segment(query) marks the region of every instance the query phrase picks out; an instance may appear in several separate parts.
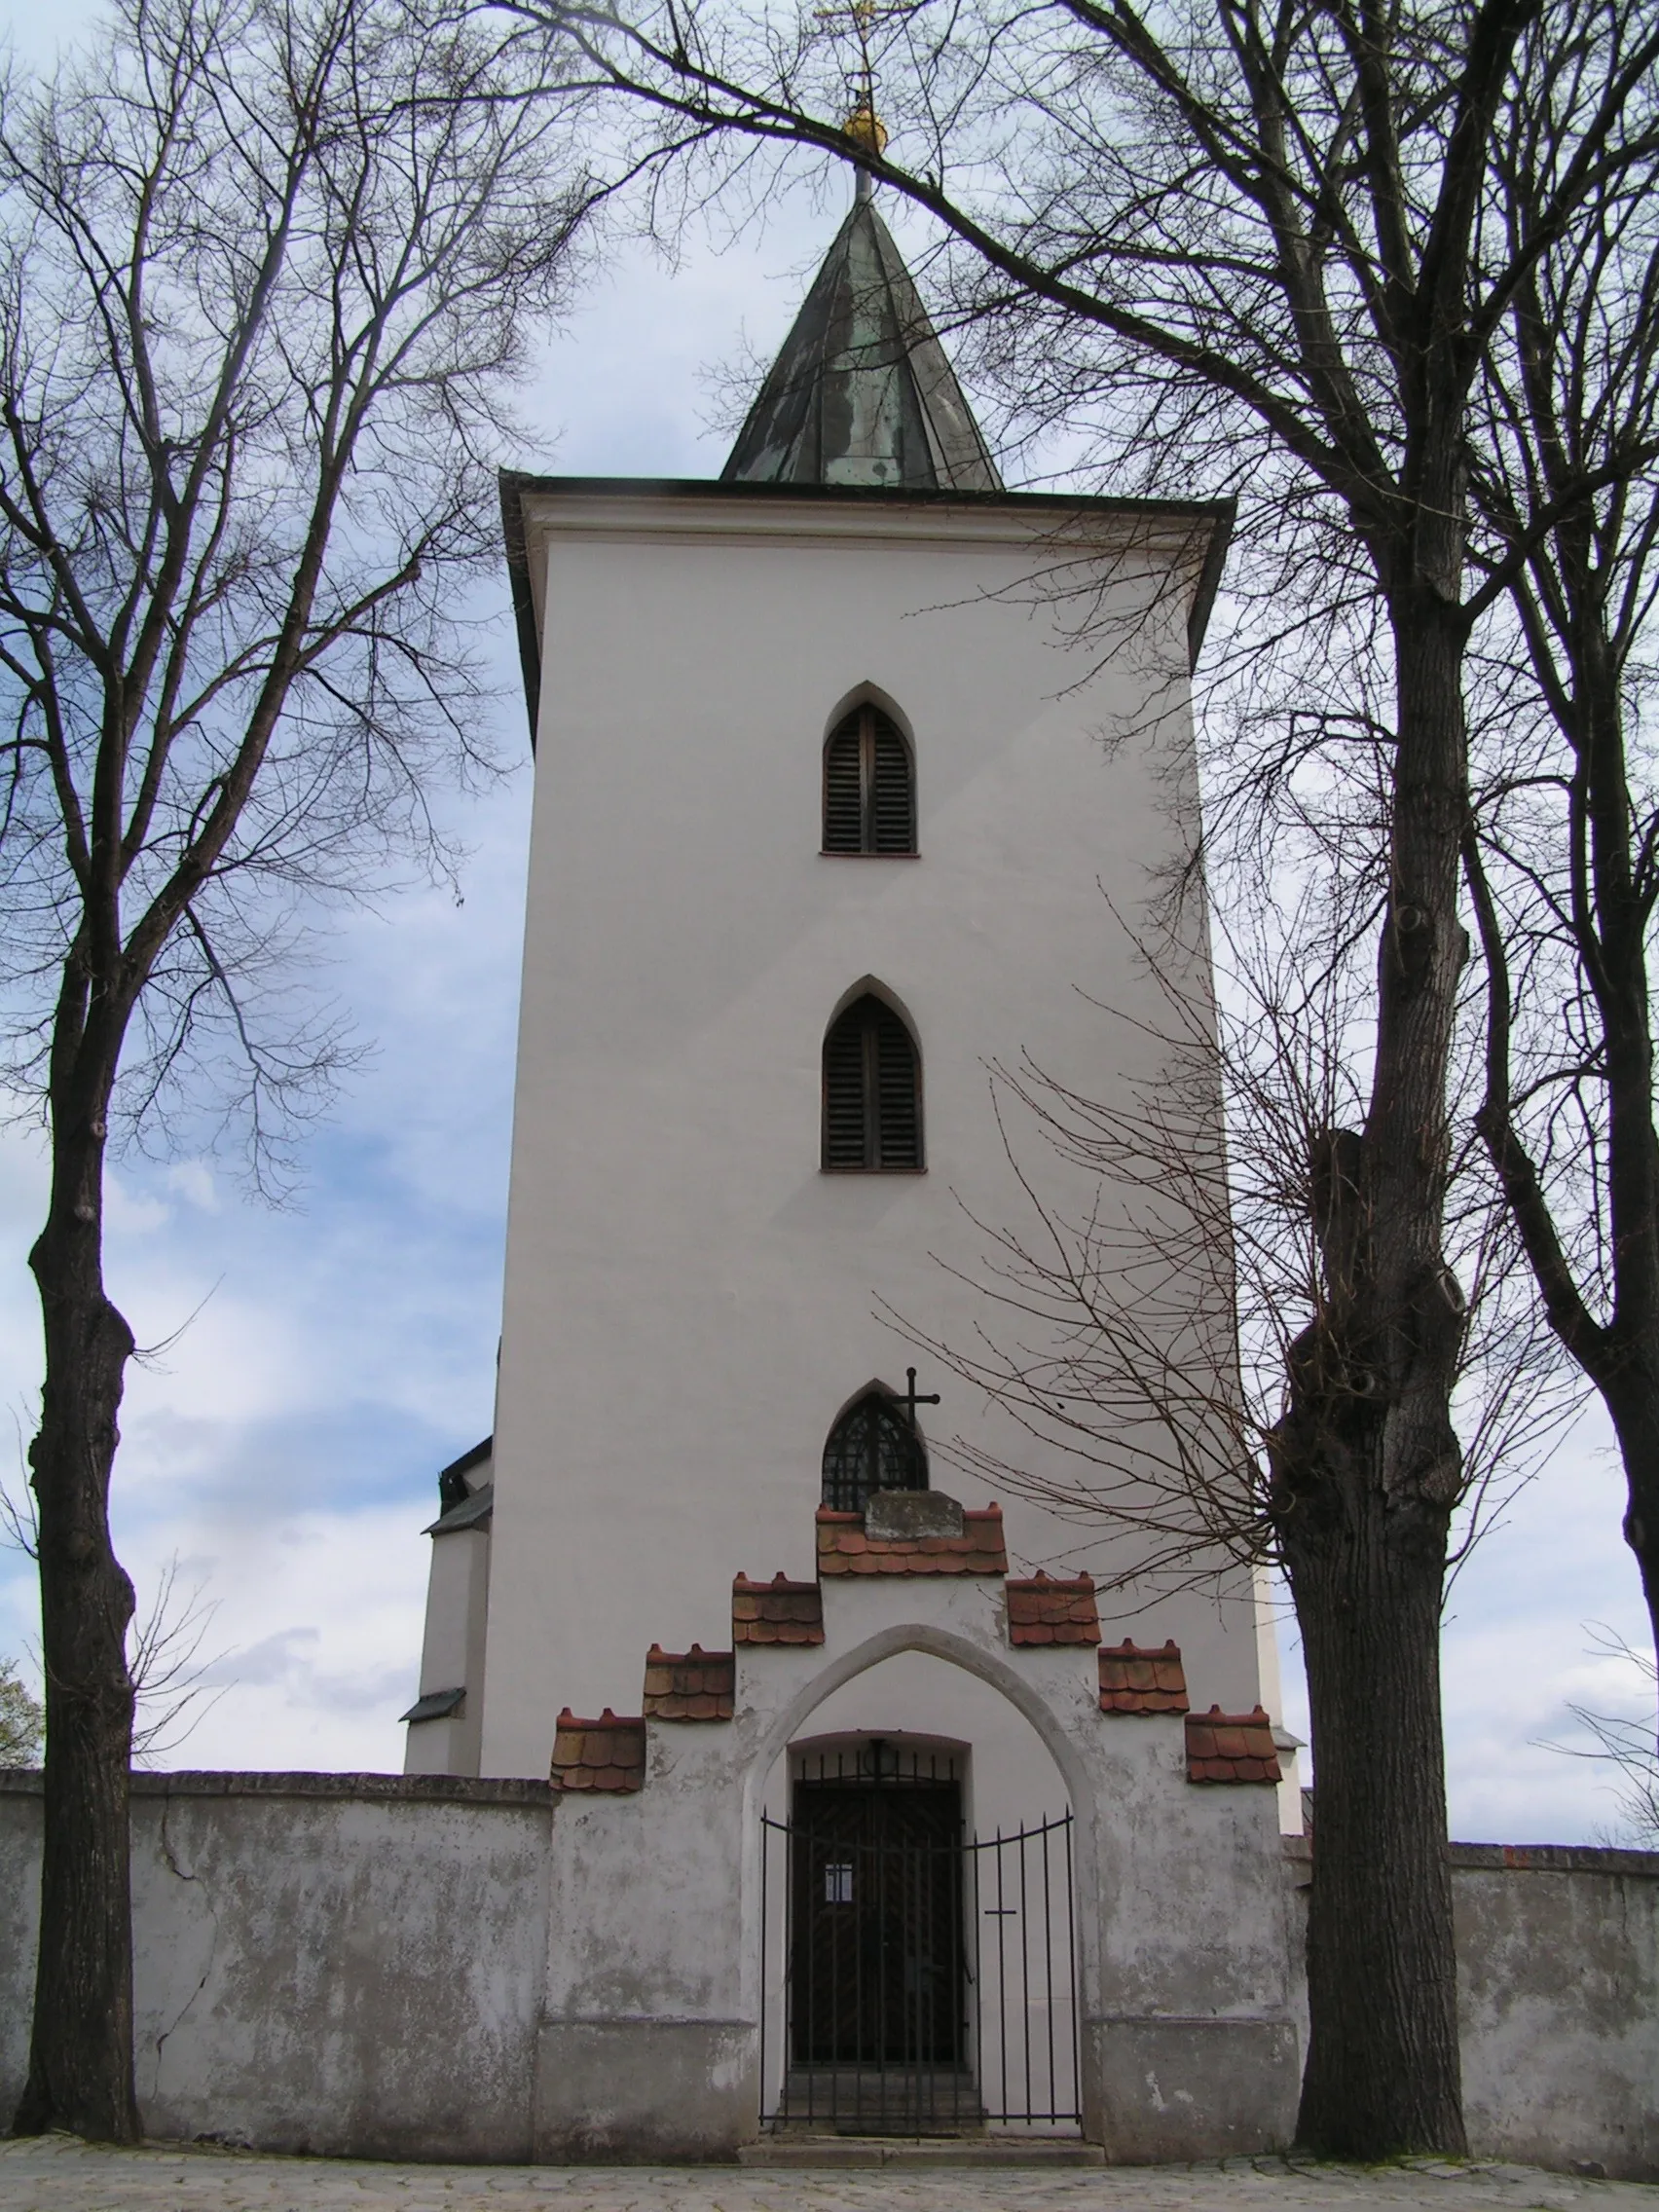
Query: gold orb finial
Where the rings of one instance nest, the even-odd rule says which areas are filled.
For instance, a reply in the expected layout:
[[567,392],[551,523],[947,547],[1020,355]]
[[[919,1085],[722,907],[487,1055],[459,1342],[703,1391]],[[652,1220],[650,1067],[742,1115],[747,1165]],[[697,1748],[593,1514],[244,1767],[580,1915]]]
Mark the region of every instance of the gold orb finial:
[[843,123],[843,132],[860,149],[878,159],[884,154],[888,139],[888,132],[876,114],[871,100],[866,96],[862,98]]

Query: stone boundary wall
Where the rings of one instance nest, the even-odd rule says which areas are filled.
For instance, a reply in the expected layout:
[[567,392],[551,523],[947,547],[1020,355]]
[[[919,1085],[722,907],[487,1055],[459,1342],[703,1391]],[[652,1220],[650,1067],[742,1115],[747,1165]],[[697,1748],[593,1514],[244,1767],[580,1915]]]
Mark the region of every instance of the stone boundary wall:
[[[545,1783],[417,1776],[138,1772],[132,1782],[136,2087],[146,2132],[168,2140],[210,2137],[271,2150],[385,2157],[522,2160],[532,2155],[533,2084],[548,1936],[548,1863],[554,1794]],[[0,2126],[20,2093],[26,2061],[38,1907],[40,1776],[0,1770]]]
[[[1457,1945],[1464,2106],[1471,2153],[1564,2169],[1585,2159],[1603,2166],[1610,2178],[1659,2179],[1659,1852],[1571,1846],[1454,1843],[1449,1847]],[[1287,1869],[1298,1907],[1314,1871],[1311,1838],[1286,1837]],[[1292,1918],[1292,1942],[1299,1948],[1306,1915],[1298,1908]]]
[[[539,1782],[423,1776],[140,1772],[132,1782],[137,2085],[146,2130],[163,2139],[208,2137],[274,2150],[370,2157],[521,2161],[535,2155],[537,2068],[555,1872],[555,1792]],[[1595,2159],[1614,2178],[1659,2178],[1659,1853],[1551,1846],[1452,1845],[1460,1970],[1465,2098],[1473,2152],[1561,2167]],[[25,2066],[37,1916],[41,1776],[0,1769],[0,2125],[19,2094]],[[1308,1840],[1285,1839],[1292,1950],[1300,1949],[1302,1896],[1314,1871]]]
[[1613,2178],[1659,2179],[1659,1853],[1541,1846],[1454,1845],[1453,1851],[1465,2112],[1472,2150],[1555,2167],[1594,2159]]

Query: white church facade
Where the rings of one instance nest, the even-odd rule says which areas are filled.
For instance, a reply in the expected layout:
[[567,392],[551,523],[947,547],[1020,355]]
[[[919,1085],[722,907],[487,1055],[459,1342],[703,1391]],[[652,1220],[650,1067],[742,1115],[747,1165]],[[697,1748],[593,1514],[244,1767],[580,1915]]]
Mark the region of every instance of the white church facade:
[[[914,1344],[972,1346],[984,1324],[985,1230],[1019,1199],[992,1071],[1028,1063],[1084,1096],[1126,1105],[1156,1073],[1162,992],[1122,924],[1198,846],[1198,783],[1186,681],[1226,548],[1227,511],[1208,504],[1061,498],[1006,492],[888,233],[860,196],[717,483],[507,477],[502,497],[536,761],[501,1342],[494,1436],[443,1474],[410,1774],[552,1779],[560,1835],[537,2082],[548,2145],[716,2151],[773,2128],[1081,2136],[1126,2156],[1198,2156],[1280,2139],[1297,2091],[1279,1826],[1301,1824],[1263,1596],[1235,1571],[1170,1588],[1134,1575],[1133,1537],[1042,1504],[1047,1448]],[[960,1470],[962,1451],[1034,1476],[1011,1493]],[[1047,1155],[1056,1204],[1103,1198]],[[1210,977],[1195,952],[1181,985],[1203,1019]]]

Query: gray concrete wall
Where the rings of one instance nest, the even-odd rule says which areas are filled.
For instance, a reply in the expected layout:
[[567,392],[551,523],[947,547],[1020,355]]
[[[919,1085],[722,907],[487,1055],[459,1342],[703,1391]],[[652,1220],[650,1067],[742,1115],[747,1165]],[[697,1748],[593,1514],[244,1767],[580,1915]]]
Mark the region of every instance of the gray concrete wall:
[[[540,1783],[428,1777],[183,1773],[134,1776],[133,1869],[136,2083],[146,2132],[171,2140],[209,2136],[269,2149],[366,2156],[517,2160],[531,2156],[535,2046],[546,1954],[551,1790]],[[0,1773],[0,2114],[9,2114],[23,2083],[38,1906],[39,1777]]]
[[[553,2005],[548,1972],[571,1940],[552,1925],[563,1830],[575,1865],[580,1837],[543,1784],[441,1777],[186,1774],[134,1778],[134,1882],[138,2094],[147,2130],[164,2138],[217,2137],[272,2150],[510,2161],[537,2157],[727,2156],[755,2124],[753,2024],[734,2015],[589,2016],[589,2007]],[[1466,2104],[1472,2151],[1559,2167],[1595,2159],[1614,2178],[1659,2178],[1659,1853],[1454,1845]],[[1147,2065],[1164,2092],[1207,2104],[1212,2133],[1274,2133],[1292,2097],[1293,2051],[1243,2046],[1264,2023],[1224,2017],[1138,2022],[1163,2036],[1157,2049],[1099,2053],[1106,2143],[1138,2114]],[[40,1777],[0,1771],[0,2123],[17,2099],[24,2074],[38,1905]],[[1288,1845],[1290,1954],[1300,1946],[1299,1890],[1313,1871],[1301,1839]],[[600,1825],[643,1811],[638,1797],[585,1809]],[[663,2134],[664,2119],[695,2112],[701,2124]],[[1136,2122],[1133,2155],[1159,2157]]]
[[[1596,2161],[1614,2179],[1659,2179],[1659,1854],[1576,1846],[1450,1845],[1457,1948],[1464,2106],[1470,2152],[1567,2170],[1580,2160]],[[1289,1938],[1297,1964],[1299,2033],[1306,2044],[1306,1999],[1301,1965],[1307,1889],[1314,1873],[1311,1838],[1283,1839],[1291,1906]]]
[[1600,2161],[1613,2178],[1659,2178],[1659,1852],[1453,1845],[1459,1965],[1465,2108],[1471,2150],[1561,2167],[1580,2158]]

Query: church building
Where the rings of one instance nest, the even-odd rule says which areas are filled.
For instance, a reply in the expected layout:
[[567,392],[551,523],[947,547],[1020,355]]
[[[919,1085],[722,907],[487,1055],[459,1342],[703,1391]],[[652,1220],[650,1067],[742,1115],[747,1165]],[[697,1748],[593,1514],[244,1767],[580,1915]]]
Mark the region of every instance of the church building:
[[[542,2141],[574,2157],[618,2143],[711,2155],[766,2132],[1015,2133],[1148,2157],[1214,2155],[1281,2138],[1298,2085],[1279,1828],[1301,1826],[1264,1594],[1236,1569],[1161,1579],[1146,1539],[1042,1494],[1077,1487],[1077,1466],[925,1346],[1059,1348],[994,1297],[994,1231],[1024,1219],[1018,1165],[1061,1217],[1134,1216],[1126,1196],[1041,1143],[997,1074],[1023,1068],[1124,1111],[1156,1081],[1171,978],[1137,953],[1135,921],[1199,843],[1189,678],[1227,545],[1225,506],[1009,492],[866,186],[862,186],[717,482],[505,476],[501,498],[536,766],[495,1433],[442,1473],[419,1697],[406,1718],[409,1773],[553,1780],[559,1850],[536,2088]],[[1176,977],[1191,1017],[1209,1019],[1210,975],[1200,947]]]

